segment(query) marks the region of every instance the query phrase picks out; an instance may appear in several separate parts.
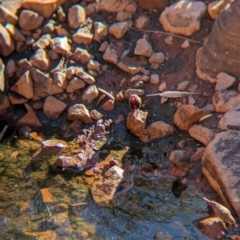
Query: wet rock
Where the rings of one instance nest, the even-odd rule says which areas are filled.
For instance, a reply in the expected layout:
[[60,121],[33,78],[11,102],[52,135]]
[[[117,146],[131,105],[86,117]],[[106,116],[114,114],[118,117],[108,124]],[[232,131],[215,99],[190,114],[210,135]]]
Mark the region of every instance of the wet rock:
[[57,240],[58,238],[58,236],[56,232],[51,230],[46,230],[48,231],[36,232],[37,231],[33,232],[25,231],[23,233],[25,237],[26,235],[26,238],[33,238],[42,239],[40,240],[46,239]]
[[153,50],[151,45],[150,44],[147,39],[143,38],[138,40],[136,46],[134,50],[134,54],[136,55],[149,57],[153,54]]
[[15,25],[17,23],[18,19],[18,17],[11,11],[7,8],[5,7],[1,4],[0,7],[0,23],[3,24],[9,23]]
[[25,125],[35,127],[41,127],[42,125],[39,121],[34,111],[28,104],[24,104],[25,108],[26,108],[27,112],[22,118],[18,120],[17,124],[21,125]]
[[156,121],[158,122],[155,122],[150,125],[145,129],[144,130],[139,137],[144,142],[146,142],[169,135],[173,134],[174,130],[175,131],[173,127],[172,126],[161,121]]
[[30,99],[32,98],[34,94],[33,89],[33,84],[32,79],[30,73],[30,71],[26,71],[16,83],[11,87],[11,91],[15,92],[24,97],[28,99]]
[[40,160],[46,157],[47,156],[51,155],[56,154],[62,151],[67,148],[67,143],[65,141],[54,139],[56,140],[48,140],[41,142],[41,147],[32,157],[32,161],[35,161]]
[[101,10],[103,10],[109,12],[116,12],[123,11],[125,8],[130,2],[129,0],[123,0],[119,2],[118,0],[103,0],[100,2],[100,6]]
[[223,237],[222,234],[222,232],[226,231],[226,228],[223,222],[218,217],[214,216],[210,217],[207,217],[205,218],[194,222],[194,225],[200,229],[205,235],[212,239],[219,239]]
[[0,114],[2,114],[6,112],[11,106],[9,99],[8,99],[7,95],[3,94],[5,93],[0,92]]
[[225,2],[224,0],[216,0],[218,1],[214,1],[208,4],[208,12],[210,16],[212,19],[216,19],[223,10],[227,4],[229,2]]
[[71,47],[68,42],[68,38],[65,36],[63,37],[56,37],[51,40],[50,45],[53,51],[54,51],[59,54],[63,55],[67,57],[70,57],[72,55],[71,51]]
[[84,64],[89,62],[90,60],[94,58],[88,51],[79,47],[77,47],[72,56],[72,59],[76,61]]
[[127,179],[124,175],[124,170],[118,166],[114,166],[105,172],[102,178],[100,176],[98,181],[95,181],[91,187],[91,191],[94,201],[100,206],[115,206],[115,207],[120,205],[124,199],[123,197],[124,197],[128,190],[130,190],[131,186],[131,181]]
[[40,189],[40,190],[42,197],[42,202],[47,203],[53,202],[53,198],[52,200],[53,197],[51,193],[48,188],[42,188],[44,189]]
[[217,75],[217,82],[215,86],[215,91],[225,90],[226,89],[230,87],[236,83],[236,78],[232,76],[229,75],[229,74],[222,72]]
[[186,49],[186,48],[190,47],[190,44],[188,40],[187,39],[182,43],[181,47],[182,49]]
[[240,110],[240,94],[236,91],[228,90],[224,90],[222,91],[218,91],[214,94],[213,99],[213,104],[216,112],[226,112],[230,110]]
[[184,81],[180,83],[179,83],[177,87],[178,92],[179,91],[183,91],[186,90],[186,89],[190,83],[190,81]]
[[79,120],[84,122],[85,123],[91,123],[92,121],[92,120],[89,113],[88,109],[82,104],[76,104],[72,106],[68,109],[68,111],[67,115],[69,120]]
[[76,90],[84,88],[86,85],[86,83],[84,81],[77,77],[73,77],[71,81],[69,81],[67,87],[66,86],[66,91],[69,93],[75,92]]
[[138,6],[146,10],[150,11],[155,9],[160,10],[162,10],[169,4],[169,0],[164,0],[158,1],[160,0],[151,0],[145,1],[147,0],[138,0]]
[[165,57],[164,53],[160,52],[156,52],[158,53],[153,53],[150,58],[149,61],[151,64],[154,63],[158,63],[160,64],[164,62],[165,58]]
[[182,130],[188,130],[191,125],[196,122],[199,121],[200,118],[210,113],[210,111],[201,109],[192,105],[182,105],[182,106],[178,108],[178,109],[174,115],[174,123]]
[[129,98],[132,94],[136,94],[138,96],[144,96],[145,94],[144,90],[140,89],[129,89],[125,91],[124,94],[124,98],[128,100]]
[[108,27],[104,24],[100,22],[94,22],[94,36],[93,40],[99,42],[100,44],[102,40],[108,33]]
[[43,110],[44,114],[45,114],[49,117],[57,119],[62,112],[64,111],[67,106],[65,103],[51,96],[48,96],[45,101],[44,103]]
[[240,165],[239,160],[240,148],[239,150],[240,138],[240,132],[238,131],[231,130],[227,131],[218,133],[212,141],[207,146],[203,156],[202,163],[202,170],[204,175],[214,189],[220,196],[226,206],[230,209],[234,209],[236,214],[240,217],[240,194],[238,180],[239,182],[239,167]]
[[74,42],[78,44],[81,44],[88,45],[92,42],[93,38],[93,34],[92,34],[90,29],[88,28],[90,27],[82,27],[84,28],[79,28],[76,33],[72,35],[73,41]]
[[152,74],[150,77],[150,82],[155,85],[159,84],[159,75],[157,74]]
[[99,94],[98,87],[97,89],[96,85],[92,85],[88,87],[87,88],[84,92],[82,96],[83,103],[84,102],[88,104],[92,103],[98,96]]
[[50,60],[45,50],[41,49],[39,49],[31,56],[30,61],[30,63],[35,67],[40,69],[41,70],[45,71],[48,70],[51,64]]
[[220,120],[218,126],[221,130],[240,130],[240,123],[239,121],[240,117],[240,113],[239,111],[231,110],[227,112],[226,112],[222,118]]
[[135,23],[135,27],[140,30],[142,30],[146,28],[149,24],[150,22],[150,18],[148,16],[144,15],[139,17],[138,17]]
[[184,1],[180,1],[174,4],[173,4],[164,10],[160,16],[159,20],[163,27],[165,31],[172,32],[170,33],[176,34],[180,34],[186,36],[191,36],[192,34],[200,29],[200,22],[201,18],[205,12],[206,10],[206,5],[202,2],[198,1],[192,2]]
[[[15,61],[11,59],[12,60],[10,60],[7,62],[6,69],[8,77],[13,77],[17,70],[17,67]],[[0,77],[2,74],[3,73],[0,73]],[[0,80],[1,81],[3,80]],[[1,77],[0,78],[1,79]]]
[[185,164],[189,161],[189,154],[184,150],[175,150],[171,151],[171,153],[169,157],[169,160],[173,163],[178,166],[181,166]]
[[210,129],[207,128],[200,125],[192,125],[189,129],[188,131],[190,135],[191,136],[195,139],[204,144],[204,145],[208,145],[208,143],[212,140],[214,136],[214,132]]
[[50,44],[51,39],[51,35],[49,34],[45,34],[41,36],[38,40],[38,41],[35,42],[32,47],[33,47],[33,50],[36,50],[38,48],[42,49],[46,49]]
[[15,49],[15,47],[14,42],[7,30],[6,30],[2,24],[0,24],[0,55],[5,56],[5,57],[10,55]]
[[[44,17],[35,12],[34,12],[30,10],[24,10],[20,13],[19,20],[19,25],[21,28],[22,29],[28,31],[34,30],[40,27],[42,24],[44,20]],[[32,24],[29,24],[30,23]]]
[[103,114],[102,114],[96,110],[94,109],[90,111],[90,117],[94,120],[98,120],[102,118],[103,116]]
[[79,28],[79,27],[83,26],[86,20],[86,12],[84,8],[80,5],[75,5],[71,7],[68,12],[68,24],[70,28],[75,29]]
[[79,68],[77,68],[75,74],[85,82],[90,85],[95,83],[96,81],[94,77],[85,72],[84,71],[83,69]]
[[12,38],[16,41],[25,42],[26,40],[26,39],[22,34],[13,24],[9,23],[8,23],[4,25],[6,26],[5,27],[10,34],[11,34]]
[[114,108],[114,104],[115,104],[114,100],[110,99],[106,101],[101,107],[104,111],[112,111]]
[[121,11],[120,13],[119,11],[116,17],[116,21],[121,22],[125,21],[129,19],[132,19],[132,13],[128,12]]
[[109,33],[115,37],[116,39],[120,39],[124,36],[128,29],[128,24],[125,20],[124,22],[121,22],[115,23],[109,27]]
[[23,5],[24,8],[32,10],[40,14],[46,18],[46,19],[50,18],[53,13],[57,10],[59,6],[63,4],[66,1],[64,0],[50,0],[46,1],[38,0],[24,0]]
[[66,88],[67,82],[66,73],[62,71],[57,71],[53,73],[53,82],[61,88],[65,89]]

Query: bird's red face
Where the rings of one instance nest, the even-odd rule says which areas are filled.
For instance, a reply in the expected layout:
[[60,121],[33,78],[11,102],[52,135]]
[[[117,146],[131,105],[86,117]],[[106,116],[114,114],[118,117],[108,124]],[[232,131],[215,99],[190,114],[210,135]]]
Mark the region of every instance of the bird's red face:
[[131,96],[130,98],[130,102],[133,104],[134,104],[138,101],[137,100],[135,96]]

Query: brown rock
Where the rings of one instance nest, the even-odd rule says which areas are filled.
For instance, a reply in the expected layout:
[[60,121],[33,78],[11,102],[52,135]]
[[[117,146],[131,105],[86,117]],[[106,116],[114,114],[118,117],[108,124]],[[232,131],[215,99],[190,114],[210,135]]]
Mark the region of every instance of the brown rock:
[[54,31],[55,29],[56,34],[59,36],[65,36],[69,37],[69,34],[67,30],[63,27],[59,26],[55,26]]
[[15,105],[27,103],[29,100],[29,99],[23,97],[17,94],[10,92],[8,93],[8,97],[12,105]]
[[116,12],[123,11],[125,8],[130,2],[129,0],[123,0],[119,2],[119,0],[103,0],[100,2],[100,6],[101,10],[103,10],[109,12]]
[[240,167],[239,158],[240,150],[239,146],[240,142],[240,132],[238,131],[231,130],[227,131],[218,133],[212,141],[207,146],[203,156],[202,163],[202,171],[205,176],[213,188],[220,196],[224,203],[229,209],[233,208],[238,216],[240,216],[240,201],[239,178],[239,171]]
[[87,65],[87,69],[89,70],[100,71],[100,63],[96,61],[92,60],[90,60]]
[[91,85],[89,86],[88,86],[86,90],[84,92],[82,96],[83,103],[84,102],[88,104],[92,103],[98,96],[99,94],[98,87],[97,89],[96,85]]
[[149,24],[150,22],[150,18],[148,16],[144,15],[139,17],[138,17],[135,23],[135,27],[138,29],[142,30],[146,28]]
[[194,2],[183,1],[179,1],[179,2],[173,4],[164,10],[160,16],[159,20],[163,27],[165,31],[172,32],[170,33],[176,34],[180,34],[186,36],[191,36],[194,32],[199,30],[200,28],[200,20],[206,10],[206,5],[202,2],[198,1]]
[[10,55],[15,49],[14,41],[12,39],[10,35],[7,30],[6,30],[2,24],[0,24],[0,56],[5,56],[5,57]]
[[30,71],[26,71],[16,83],[11,87],[11,91],[15,92],[22,96],[23,96],[28,99],[31,99],[33,96],[34,95],[33,90],[33,85],[31,75],[30,76]]
[[65,22],[66,18],[67,18],[65,13],[62,7],[60,5],[57,10],[57,16],[59,21],[61,22]]
[[240,123],[239,121],[240,117],[240,113],[239,111],[231,110],[227,112],[226,112],[222,118],[220,120],[218,126],[221,130],[240,130]]
[[[6,68],[8,77],[13,77],[17,70],[17,68],[16,64],[14,60],[10,59],[7,63],[7,64]],[[1,76],[2,74],[3,73],[0,73]],[[2,80],[0,80],[1,83]],[[1,77],[0,78],[1,79]]]
[[182,105],[182,106],[178,108],[178,109],[174,115],[174,123],[182,130],[188,130],[191,125],[196,122],[202,117],[210,113],[210,111],[201,109],[192,105]]
[[200,125],[192,125],[189,129],[188,131],[190,135],[191,136],[195,139],[204,144],[204,145],[208,145],[208,143],[212,140],[214,136],[214,132],[211,130],[207,128]]
[[49,58],[54,61],[54,60],[58,60],[60,57],[60,55],[54,51],[53,50],[49,50],[48,53]]
[[205,150],[205,147],[200,147],[198,148],[197,148],[195,153],[191,154],[190,161],[190,162],[194,162],[200,160],[201,162],[203,154]]
[[132,94],[136,94],[138,96],[144,96],[145,94],[144,90],[140,89],[129,89],[125,91],[124,94],[125,99],[128,100],[129,98]]
[[89,62],[90,60],[94,58],[88,51],[79,47],[77,47],[72,56],[72,59],[76,61],[84,64]]
[[124,36],[128,29],[128,24],[125,20],[124,22],[121,22],[115,23],[109,27],[109,33],[115,37],[116,39],[120,39]]
[[95,83],[96,82],[95,78],[88,74],[89,73],[84,72],[84,70],[80,68],[77,68],[75,73],[76,75],[77,76],[85,82],[90,85]]
[[[44,20],[43,16],[42,16],[35,12],[28,10],[24,10],[20,13],[19,20],[19,25],[21,28],[22,29],[28,31],[34,30],[40,27],[42,24]],[[30,23],[32,24],[29,24]]]
[[165,38],[164,41],[166,45],[172,45],[173,43],[173,37],[171,36],[169,36]]
[[108,46],[109,45],[107,41],[105,41],[100,45],[99,50],[101,52],[105,52]]
[[67,82],[66,73],[62,71],[57,71],[53,73],[53,82],[60,87],[60,88],[65,89],[67,85]]
[[186,48],[190,47],[190,44],[187,38],[182,44],[181,47],[182,49],[186,49]]
[[138,0],[138,6],[146,10],[150,11],[155,9],[159,10],[163,10],[169,3],[169,0],[147,0],[149,1],[143,0]]
[[229,3],[224,1],[224,0],[219,0],[212,2],[208,4],[208,12],[210,16],[212,19],[216,19],[219,15],[219,14],[224,10],[225,6]]
[[108,27],[104,24],[100,22],[94,22],[94,36],[93,40],[98,42],[101,43],[103,37],[104,38],[108,33]]
[[63,37],[56,37],[51,40],[50,45],[53,51],[54,51],[59,54],[69,57],[72,55],[71,51],[71,47],[68,42],[68,38],[65,36]]
[[0,114],[2,114],[6,112],[11,106],[10,102],[7,96],[8,95],[6,95],[2,92],[0,92]]
[[229,74],[222,72],[217,75],[217,82],[215,86],[215,91],[225,90],[226,89],[230,87],[236,83],[236,78],[232,76],[229,75]]
[[81,44],[88,45],[92,42],[93,38],[93,34],[92,34],[90,29],[87,27],[82,27],[84,28],[79,28],[76,33],[72,35],[73,41],[74,42],[78,44]]
[[102,118],[103,116],[103,114],[102,114],[96,110],[94,109],[90,111],[90,117],[94,120],[98,120]]
[[137,42],[134,52],[135,55],[150,57],[153,53],[153,51],[152,47],[148,41],[147,39],[143,38],[141,40],[140,38]]
[[10,34],[11,34],[12,38],[16,41],[25,42],[26,40],[26,39],[22,34],[13,24],[9,23],[8,23],[4,25],[6,26],[5,27]]
[[156,52],[158,53],[153,53],[149,59],[149,62],[152,63],[158,63],[160,64],[164,62],[165,58],[165,57],[164,53],[160,52]]
[[45,101],[43,108],[43,111],[48,117],[55,118],[55,119],[59,117],[60,114],[64,111],[67,106],[66,104],[59,100],[51,96],[48,96]]
[[110,99],[106,101],[101,107],[104,111],[112,111],[114,108],[115,101],[111,99]]
[[51,193],[48,188],[42,188],[44,189],[40,189],[42,197],[42,201],[45,203],[53,202],[52,197],[53,197]]
[[157,74],[152,74],[150,77],[150,82],[155,85],[157,85],[159,82],[159,75]]
[[72,106],[68,109],[68,113],[67,115],[69,120],[79,120],[84,122],[85,123],[91,123],[92,121],[92,120],[89,113],[88,109],[82,104],[76,104]]
[[66,86],[66,91],[69,93],[75,92],[76,90],[84,88],[86,85],[86,83],[84,81],[77,77],[73,77],[71,81],[69,81],[67,87]]
[[70,28],[75,29],[76,29],[84,25],[86,20],[86,12],[84,8],[80,5],[75,5],[71,7],[68,12],[68,23]]
[[39,121],[36,115],[33,110],[28,104],[24,104],[25,107],[27,111],[26,115],[20,119],[19,119],[17,123],[20,125],[24,125],[36,127],[41,127],[42,125]]
[[46,49],[50,44],[51,39],[51,35],[49,34],[45,34],[41,36],[38,40],[38,41],[35,42],[32,47],[33,47],[33,50],[36,50],[37,48]]
[[57,8],[65,2],[65,0],[47,0],[43,1],[41,0],[24,0],[23,5],[24,8],[32,10],[40,14],[46,18],[46,19],[50,18],[53,13],[57,10]]
[[0,60],[0,91],[4,92],[6,87],[5,70],[5,66],[4,63],[1,62],[1,58]]
[[0,7],[0,23],[2,24],[9,23],[15,25],[17,23],[18,19],[18,17],[14,14],[16,13],[14,13],[7,8],[5,7],[1,4]]
[[174,150],[170,152],[169,160],[173,163],[178,166],[181,166],[185,164],[189,161],[189,154],[184,150]]
[[213,104],[216,112],[226,112],[230,110],[240,110],[240,93],[236,92],[238,91],[226,90],[222,90],[224,91],[218,91],[214,94],[213,99]]
[[128,12],[121,11],[120,13],[119,11],[116,17],[116,21],[122,22],[128,19],[131,19],[132,17],[132,13]]
[[35,67],[39,69],[44,71],[48,70],[51,64],[50,60],[45,50],[43,49],[39,49],[31,56],[30,61],[30,63]]
[[179,91],[183,91],[186,90],[186,89],[190,83],[190,81],[182,81],[184,82],[180,82],[177,87],[178,92]]

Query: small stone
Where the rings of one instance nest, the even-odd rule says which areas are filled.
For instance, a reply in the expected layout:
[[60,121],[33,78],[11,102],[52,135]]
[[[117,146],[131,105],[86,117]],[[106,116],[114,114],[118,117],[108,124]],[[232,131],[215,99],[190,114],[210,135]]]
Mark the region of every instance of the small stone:
[[8,97],[4,93],[0,91],[0,114],[2,114],[6,112],[11,106],[11,104]]
[[142,30],[146,28],[149,24],[150,22],[150,18],[148,16],[144,15],[139,17],[138,17],[135,23],[135,27],[140,30]]
[[122,0],[120,3],[119,0],[110,0],[112,1],[106,0],[102,0],[100,3],[100,9],[108,12],[116,12],[123,11],[125,8],[130,2],[129,0]]
[[35,43],[35,39],[33,37],[29,36],[30,37],[27,37],[26,41],[26,45],[30,47]]
[[35,42],[32,47],[33,47],[33,50],[36,50],[38,48],[42,49],[46,49],[50,44],[51,39],[51,35],[49,34],[45,34],[41,36],[38,40],[38,41]]
[[186,140],[180,140],[182,141],[178,142],[177,147],[178,147],[182,149],[186,146],[187,142]]
[[208,4],[208,12],[211,18],[213,19],[217,19],[217,18],[219,15],[224,9],[227,4],[228,3],[223,0],[216,0],[218,1],[214,1]]
[[106,41],[102,43],[99,49],[100,52],[105,52],[108,47],[108,45],[109,45],[107,41]]
[[93,56],[86,50],[79,47],[77,47],[72,56],[72,59],[76,61],[84,64],[89,62],[92,58],[93,60]]
[[206,146],[212,140],[214,136],[214,132],[211,130],[207,128],[200,125],[192,125],[189,129],[188,131],[191,137],[192,137],[202,143]]
[[45,50],[43,49],[38,49],[32,56],[30,59],[30,63],[35,67],[40,69],[41,70],[45,71],[49,69],[50,68],[50,64],[51,64],[50,60]]
[[184,49],[188,48],[190,45],[189,41],[187,39],[182,43],[181,48]]
[[89,16],[97,12],[98,12],[99,6],[98,2],[93,2],[95,3],[91,3],[89,4],[85,7],[86,15]]
[[164,41],[166,45],[172,45],[173,43],[173,37],[171,36],[169,36],[165,38]]
[[72,106],[68,109],[68,111],[67,116],[69,120],[79,120],[84,122],[85,123],[91,123],[92,121],[92,120],[89,113],[88,109],[82,104],[76,104]]
[[0,23],[2,24],[9,23],[14,25],[17,24],[18,18],[14,13],[7,8],[2,5],[4,4],[1,4],[0,7]]
[[119,11],[116,17],[116,21],[121,22],[125,21],[125,20],[133,18],[132,17],[132,13],[128,12],[121,11],[120,13]]
[[43,103],[40,101],[38,101],[34,103],[33,102],[32,106],[35,110],[39,110],[43,108]]
[[76,68],[73,66],[71,66],[67,68],[66,71],[66,75],[68,79],[72,79],[74,76],[76,72]]
[[92,42],[93,38],[93,35],[88,27],[82,27],[84,28],[79,28],[76,33],[72,35],[73,39],[73,43],[74,42],[78,44],[81,44],[88,45]]
[[103,116],[103,114],[102,114],[96,110],[94,109],[90,111],[90,117],[94,120],[98,120],[102,118]]
[[11,59],[11,60],[8,61],[7,64],[6,68],[8,77],[13,77],[17,70],[17,67],[15,61]]
[[50,45],[53,51],[55,51],[57,53],[68,57],[72,55],[71,51],[71,47],[68,42],[68,38],[65,36],[63,37],[56,37],[51,40]]
[[195,100],[192,96],[188,96],[188,104],[190,105],[194,105],[196,101]]
[[227,112],[226,112],[222,118],[220,120],[218,126],[219,129],[224,130],[240,130],[240,123],[239,121],[240,117],[240,113],[239,111],[231,110]]
[[128,24],[125,20],[124,22],[121,22],[115,23],[109,27],[109,33],[115,37],[116,39],[120,39],[124,36],[128,29]]
[[7,30],[4,27],[0,22],[0,57],[1,55],[6,57],[7,56],[8,56],[15,50],[15,46],[14,42],[11,37]]
[[2,62],[0,58],[0,91],[3,92],[5,91],[6,86],[5,71],[5,66],[3,62]]
[[62,112],[64,111],[67,106],[66,104],[59,100],[51,96],[48,96],[45,101],[44,103],[43,110],[44,114],[51,118],[57,119]]
[[75,29],[76,29],[84,25],[86,20],[86,13],[84,8],[80,5],[75,5],[71,7],[68,12],[68,23],[70,28]]
[[[21,28],[21,29],[29,31],[34,30],[40,27],[42,24],[44,20],[44,17],[35,12],[34,12],[30,10],[24,10],[20,13],[19,20],[19,25]],[[30,23],[32,24],[29,24]]]
[[138,0],[138,5],[139,7],[149,11],[158,10],[163,10],[169,3],[169,1],[167,0],[160,0],[162,1],[156,0]]
[[32,37],[36,40],[38,40],[40,37],[42,32],[41,29],[36,29],[34,33],[33,32]]
[[190,83],[190,81],[184,81],[180,83],[179,83],[177,87],[178,92],[179,91],[183,91],[186,90],[186,89]]
[[8,97],[12,105],[17,105],[26,103],[30,100],[19,95],[12,92],[9,92],[8,95]]
[[87,66],[88,71],[89,70],[100,71],[100,63],[96,61],[92,60],[90,60]]
[[117,101],[121,101],[120,102],[125,100],[125,98],[123,92],[124,91],[120,91],[116,96]]
[[178,166],[181,166],[185,164],[189,161],[189,157],[188,153],[184,150],[174,150],[172,151],[171,152],[171,153],[169,157],[169,160],[173,163]]
[[14,40],[16,41],[25,42],[26,40],[26,39],[22,34],[13,24],[9,23],[5,24],[5,27],[11,35]]
[[166,90],[167,89],[166,82],[163,82],[163,84],[162,82],[158,88],[158,91],[162,92]]
[[155,85],[159,84],[159,75],[157,74],[152,74],[150,77],[150,82]]
[[53,82],[56,84],[60,87],[64,89],[66,88],[67,84],[67,82],[66,73],[61,71],[57,71],[53,73]]
[[144,96],[145,95],[145,91],[141,89],[129,89],[125,91],[124,94],[125,99],[128,100],[129,98],[132,94],[136,94],[138,96]]
[[52,198],[54,197],[52,195],[48,188],[42,188],[44,189],[40,189],[42,196],[42,201],[45,203],[53,202]]
[[112,111],[114,108],[114,102],[115,104],[114,100],[110,99],[106,101],[101,107],[104,111]]
[[48,20],[44,26],[43,25],[42,32],[45,33],[51,34],[54,30],[54,26],[55,22],[52,20]]
[[180,34],[186,36],[191,36],[192,34],[200,29],[200,22],[201,18],[205,12],[206,11],[206,7],[205,3],[198,1],[192,2],[184,1],[180,1],[178,2],[173,4],[164,10],[160,16],[159,21],[165,31],[175,34]]
[[92,85],[88,87],[84,92],[82,96],[83,103],[84,102],[88,104],[92,103],[98,96],[99,94],[98,87],[97,89],[96,85]]
[[126,6],[124,10],[127,12],[131,12],[129,13],[135,14],[137,10],[137,6],[136,3],[130,3],[127,5]]
[[230,87],[236,83],[236,78],[232,76],[229,75],[229,74],[222,72],[217,75],[217,82],[215,86],[215,91],[225,90],[226,89]]
[[77,68],[75,74],[77,76],[85,82],[90,85],[94,84],[96,81],[94,77],[85,72],[84,71],[83,69],[79,68]]
[[54,61],[54,60],[58,60],[60,57],[60,55],[54,51],[53,50],[49,50],[48,53],[49,58]]
[[165,55],[161,52],[157,52],[159,53],[153,53],[149,59],[149,61],[151,64],[154,63],[159,63],[159,64],[163,63],[165,59]]
[[62,7],[60,5],[57,10],[58,21],[59,20],[61,22],[65,22],[66,18],[67,18],[65,13]]
[[153,53],[152,47],[148,41],[146,40],[148,39],[142,38],[144,39],[139,39],[137,42],[134,52],[135,55],[150,57]]
[[94,22],[94,36],[93,40],[99,42],[100,44],[102,40],[108,33],[108,29],[107,25],[104,24],[100,22]]

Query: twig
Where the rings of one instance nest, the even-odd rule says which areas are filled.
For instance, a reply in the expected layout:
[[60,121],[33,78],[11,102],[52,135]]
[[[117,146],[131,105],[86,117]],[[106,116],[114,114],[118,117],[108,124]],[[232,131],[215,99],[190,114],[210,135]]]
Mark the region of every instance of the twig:
[[144,32],[157,33],[168,35],[179,38],[187,40],[190,42],[197,43],[202,43],[199,41],[195,40],[185,37],[170,33],[162,31],[154,30],[140,30],[132,27],[129,29],[136,31]]

